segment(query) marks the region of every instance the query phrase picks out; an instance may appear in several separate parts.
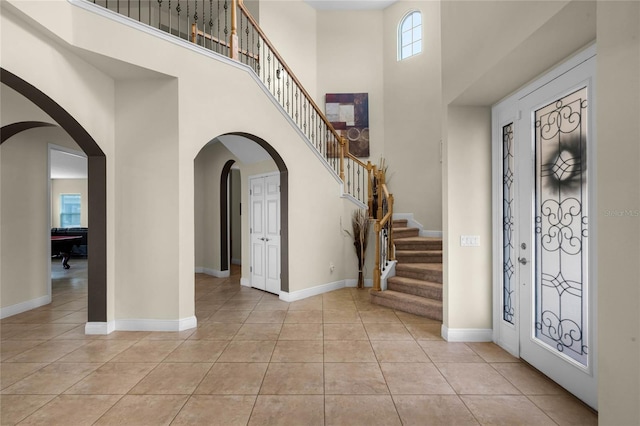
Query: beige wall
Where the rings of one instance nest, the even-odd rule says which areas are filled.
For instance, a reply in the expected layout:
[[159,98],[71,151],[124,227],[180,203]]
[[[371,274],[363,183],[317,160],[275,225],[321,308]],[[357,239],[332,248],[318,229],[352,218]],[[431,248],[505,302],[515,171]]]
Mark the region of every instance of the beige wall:
[[[383,13],[380,9],[374,11],[319,11],[317,20],[318,46],[317,57],[318,69],[317,73],[318,77],[317,82],[318,92],[316,102],[324,112],[325,108],[325,94],[330,93],[369,93],[370,158],[361,158],[365,163],[368,159],[375,165],[384,151],[384,106],[382,42],[383,38]],[[363,22],[367,25],[358,25]]]
[[88,218],[88,192],[87,179],[51,179],[51,228],[60,227],[60,194],[80,194],[81,198],[81,202],[80,227],[89,227]]
[[597,48],[597,108],[596,115],[597,137],[597,216],[594,221],[597,232],[598,335],[599,399],[599,423],[603,425],[640,425],[640,304],[640,225],[640,119],[640,2],[624,2],[599,2],[597,12],[598,37]]
[[[398,213],[413,213],[416,220],[422,224],[426,230],[442,231],[442,165],[440,159],[440,148],[442,111],[441,106],[441,77],[440,2],[401,1],[385,9],[383,29],[384,113],[384,154],[388,161],[390,180],[389,187],[395,198],[394,211]],[[401,19],[411,10],[421,10],[423,19],[423,53],[401,61],[397,61],[397,30]]]

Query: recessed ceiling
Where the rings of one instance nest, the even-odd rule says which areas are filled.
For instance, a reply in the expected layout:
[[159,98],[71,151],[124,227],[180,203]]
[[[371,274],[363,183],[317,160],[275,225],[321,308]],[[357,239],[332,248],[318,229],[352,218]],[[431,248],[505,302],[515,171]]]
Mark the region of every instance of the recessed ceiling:
[[383,9],[398,1],[396,0],[303,0],[308,4],[318,10],[362,10]]
[[86,179],[88,175],[87,172],[87,158],[83,155],[71,153],[54,149],[50,149],[51,174],[50,179]]

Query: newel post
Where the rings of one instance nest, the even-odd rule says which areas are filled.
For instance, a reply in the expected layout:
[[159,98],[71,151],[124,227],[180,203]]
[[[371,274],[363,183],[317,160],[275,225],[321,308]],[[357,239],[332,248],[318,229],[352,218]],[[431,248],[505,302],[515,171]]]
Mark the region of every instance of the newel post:
[[343,182],[343,184],[345,179],[344,170],[344,160],[345,152],[346,140],[343,136],[340,139],[340,178]]
[[239,59],[238,48],[237,22],[237,13],[238,3],[243,1],[241,0],[231,0],[231,31],[229,43],[230,47],[230,58],[237,60]]

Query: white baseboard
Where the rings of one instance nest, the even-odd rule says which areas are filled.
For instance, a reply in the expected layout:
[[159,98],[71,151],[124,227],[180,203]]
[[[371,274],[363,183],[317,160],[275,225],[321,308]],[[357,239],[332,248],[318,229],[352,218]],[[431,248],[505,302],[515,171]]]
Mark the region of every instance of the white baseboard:
[[115,330],[115,321],[110,321],[108,322],[87,322],[85,325],[85,335],[105,335],[109,334]]
[[104,335],[109,334],[114,331],[141,331],[170,332],[181,331],[191,329],[197,327],[197,320],[195,316],[184,318],[183,319],[175,320],[132,319],[126,320],[114,320],[107,322],[87,322],[85,325],[85,334],[90,335]]
[[424,230],[424,226],[419,222],[414,219],[413,213],[393,213],[393,220],[408,220],[407,226],[410,227],[419,229],[419,236],[426,237],[431,237],[442,238],[443,234],[442,230]]
[[231,261],[232,264],[237,265],[241,265],[241,259],[232,258]]
[[493,342],[493,329],[450,329],[443,324],[441,328],[441,334],[444,340],[451,342]]
[[395,267],[396,268],[397,261],[394,260],[389,263],[386,268],[381,275],[381,290],[383,291],[387,290],[387,283],[388,279],[396,275]]
[[16,304],[5,307],[0,309],[0,319],[2,319],[25,312],[51,303],[51,295],[46,295],[40,297]]
[[204,273],[204,274],[220,278],[226,278],[230,276],[230,271],[228,270],[225,271],[221,271],[209,268],[201,267],[195,267],[194,270],[195,273]]
[[[344,287],[355,288],[357,287],[357,279],[348,279],[344,280],[344,284],[345,283]],[[372,288],[373,286],[373,280],[371,279],[364,279],[364,287],[367,288]]]
[[[334,282],[325,284],[301,290],[290,292],[280,292],[280,299],[287,302],[291,302],[303,299],[335,290],[340,289],[345,287],[345,280],[341,280]],[[357,283],[357,280],[354,281]]]
[[241,278],[240,282],[241,286],[250,287],[251,285],[250,279],[246,278]]

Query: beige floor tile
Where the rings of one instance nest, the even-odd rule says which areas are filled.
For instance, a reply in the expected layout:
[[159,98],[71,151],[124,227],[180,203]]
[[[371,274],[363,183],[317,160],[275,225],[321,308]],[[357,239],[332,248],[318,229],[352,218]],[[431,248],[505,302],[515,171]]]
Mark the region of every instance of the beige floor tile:
[[324,343],[324,362],[376,362],[376,358],[370,342],[362,340],[363,341],[353,340],[329,340]]
[[138,341],[151,334],[151,332],[145,331],[115,331],[110,334],[98,337],[99,339],[114,340],[131,340]]
[[259,391],[269,363],[215,363],[194,392],[197,394],[244,395],[256,395]]
[[276,395],[293,394],[298,394],[311,395],[315,394],[322,395],[324,392],[323,367],[323,363],[272,363],[269,364],[262,386],[260,390],[260,394]]
[[51,340],[45,342],[9,359],[8,362],[46,362],[48,363],[56,361],[65,355],[86,344],[88,342],[82,341],[73,341]]
[[381,341],[371,341],[371,345],[379,362],[419,362],[430,363],[431,361],[419,345],[414,341]]
[[378,340],[413,340],[413,338],[406,328],[404,324],[397,322],[399,323],[365,323],[364,326],[371,341]]
[[[328,426],[354,425],[371,426],[378,425],[382,426],[401,425],[400,419],[390,396],[386,395],[327,395],[325,398],[325,424]],[[423,424],[425,424],[426,419],[423,419]]]
[[460,397],[475,417],[481,424],[502,425],[508,426],[517,425],[530,425],[534,426],[555,425],[555,423],[541,410],[533,404],[530,400],[523,396],[495,395],[491,396],[485,395],[469,395]]
[[525,395],[557,395],[566,393],[561,387],[529,366],[523,363],[492,363],[493,368],[497,370],[502,375]]
[[256,396],[236,395],[192,395],[175,419],[171,424],[176,426],[181,425],[187,426],[196,425],[221,426],[243,426],[247,424],[255,402]]
[[358,311],[348,310],[345,311],[341,310],[337,310],[325,309],[323,312],[323,321],[325,324],[336,323],[361,323],[360,315],[359,315]]
[[443,340],[441,333],[441,324],[429,323],[404,323],[406,328],[416,340]]
[[262,426],[320,426],[324,425],[324,397],[321,395],[259,395],[257,399],[249,421],[249,425]]
[[[13,317],[9,317],[2,320],[0,327],[0,338],[3,342],[8,339],[12,339],[14,337],[19,338],[23,333],[36,327],[37,327],[37,324],[32,324],[12,323],[6,321],[11,321]],[[38,339],[42,341],[44,340]]]
[[106,363],[70,388],[64,394],[84,394],[107,395],[124,395],[158,365],[155,363]]
[[421,316],[415,315],[410,313],[399,311],[395,311],[397,316],[403,323],[408,324],[425,324],[442,325],[442,321],[435,320]]
[[79,311],[77,312],[73,312],[66,315],[51,322],[53,323],[68,324],[83,324],[87,322],[87,312]]
[[392,394],[454,394],[455,392],[435,366],[431,363],[380,363],[383,375]]
[[598,425],[598,415],[574,397],[565,393],[561,395],[549,395],[529,396],[530,400],[556,422],[561,426],[570,425],[581,426]]
[[242,326],[242,323],[220,323],[206,322],[197,328],[189,337],[190,340],[232,340]]
[[521,361],[507,352],[494,343],[490,342],[473,342],[465,344],[469,347],[487,362],[494,363],[510,363],[508,362],[517,363]]
[[134,344],[134,341],[118,340],[97,340],[89,342],[72,352],[59,359],[58,362],[107,362]]
[[442,374],[448,382],[458,394],[493,395],[520,395],[519,391],[501,375],[489,364],[485,363],[441,363],[436,365]]
[[288,311],[284,323],[312,323],[319,324],[323,322],[323,310],[307,310],[303,311]]
[[323,342],[320,340],[305,341],[301,340],[279,340],[276,344],[271,360],[271,362],[323,362],[324,358],[323,349]]
[[147,426],[168,425],[175,417],[187,401],[188,396],[184,395],[125,395],[94,424],[97,425],[112,425],[117,426],[126,425]]
[[17,340],[31,340],[52,339],[57,336],[62,334],[76,327],[76,324],[42,324],[30,329],[23,332],[13,337]]
[[319,296],[315,296],[297,301],[292,302],[289,306],[289,311],[296,310],[323,310],[323,300],[322,295],[317,295]]
[[254,311],[274,310],[283,311],[288,311],[290,303],[278,300],[261,300],[254,309]]
[[207,321],[208,322],[234,323],[243,323],[248,317],[251,312],[251,309],[239,310],[233,309],[231,310],[219,310],[212,315]]
[[20,354],[41,344],[45,342],[44,340],[37,340],[33,341],[29,340],[2,340],[0,344],[0,361],[4,362],[15,356]]
[[280,340],[322,340],[323,336],[323,324],[283,324],[279,339]]
[[325,395],[338,394],[388,394],[389,390],[383,376],[378,363],[325,363]]
[[176,348],[181,344],[181,341],[153,340],[143,340],[137,342],[110,360],[113,362],[160,362]]
[[191,394],[201,382],[211,367],[212,363],[172,363],[164,362],[160,364],[129,391],[129,394]]
[[228,344],[228,341],[204,340],[187,340],[172,352],[165,358],[164,362],[183,362],[206,363],[212,363],[216,361]]
[[275,346],[276,341],[231,341],[216,362],[269,362]]
[[249,323],[268,324],[279,324],[283,323],[286,315],[287,315],[287,311],[281,310],[253,310],[245,322],[245,324]]
[[251,340],[255,341],[260,340],[277,340],[283,325],[281,323],[273,324],[267,324],[245,323],[239,330],[233,339],[234,341],[243,340]]
[[110,395],[60,395],[22,421],[21,425],[89,425],[97,420],[120,399],[120,396]]
[[48,365],[48,363],[2,363],[0,366],[0,385],[2,389],[6,388],[19,381],[27,377],[42,368]]
[[393,310],[369,310],[367,311],[360,311],[360,315],[362,322],[366,324],[371,323],[377,323],[386,324],[399,323],[401,322]]
[[324,341],[333,340],[369,340],[368,336],[362,323],[354,323],[352,324],[324,324]]
[[91,335],[85,334],[85,325],[84,323],[72,329],[55,337],[54,340],[89,340],[87,341],[96,340],[105,340],[103,335]]
[[55,398],[55,395],[0,395],[0,424],[5,425],[11,425],[16,424],[31,414],[54,398]]
[[44,367],[22,380],[2,390],[2,394],[31,394],[35,395],[52,394],[58,394],[63,392],[71,386],[85,377],[98,368],[101,364],[69,363],[56,363]]
[[194,329],[190,329],[186,330],[173,332],[151,332],[141,340],[173,340],[177,341],[180,340],[184,340],[190,337],[195,331]]
[[421,340],[417,342],[423,349],[432,361],[436,363],[445,363],[449,362],[454,363],[480,363],[485,361],[480,357],[464,343],[452,343],[444,341],[439,341]]
[[259,300],[253,299],[249,299],[239,300],[237,299],[233,300],[233,299],[224,303],[220,310],[225,310],[240,311],[245,310],[250,311],[254,309],[257,304]]
[[329,300],[325,299],[323,302],[323,310],[334,310],[353,311],[357,311],[356,305],[353,300],[333,300],[329,299]]
[[403,425],[408,426],[421,426],[428,422],[429,425],[438,426],[464,426],[479,425],[471,413],[457,395],[395,395],[393,398]]

